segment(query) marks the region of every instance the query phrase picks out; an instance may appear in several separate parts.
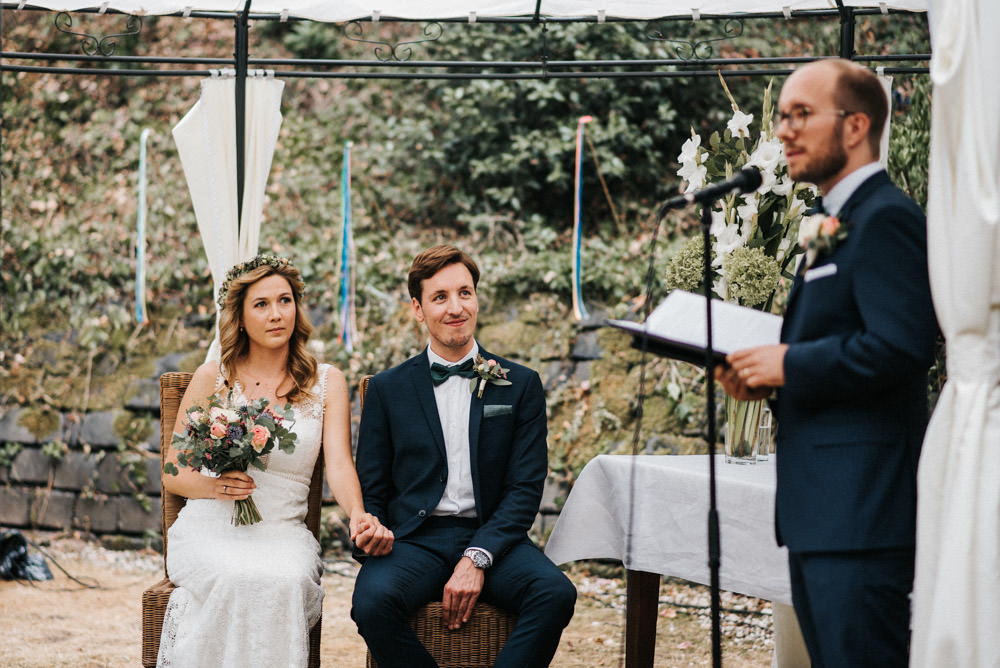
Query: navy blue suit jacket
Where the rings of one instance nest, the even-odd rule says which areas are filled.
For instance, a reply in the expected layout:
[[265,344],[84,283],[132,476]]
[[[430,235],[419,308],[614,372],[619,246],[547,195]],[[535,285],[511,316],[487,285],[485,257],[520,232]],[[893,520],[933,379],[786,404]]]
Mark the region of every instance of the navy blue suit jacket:
[[[440,501],[449,473],[443,434],[430,375],[427,350],[396,367],[375,375],[370,381],[361,418],[356,461],[366,510],[376,515],[400,540],[418,528]],[[491,354],[481,348],[479,353],[509,369],[510,386],[487,385],[481,399],[471,395],[469,435],[473,484],[479,527],[470,545],[488,549],[497,560],[515,543],[524,539],[536,517],[547,472],[547,427],[544,394],[537,372]]]
[[798,552],[863,550],[914,546],[915,539],[916,469],[927,420],[927,370],[932,362],[938,329],[931,300],[927,263],[925,218],[919,207],[894,186],[885,171],[868,178],[845,204],[838,217],[848,228],[848,237],[831,253],[797,276],[792,288],[780,340],[789,344],[784,362],[785,384],[777,394],[777,490],[776,525],[779,542]]

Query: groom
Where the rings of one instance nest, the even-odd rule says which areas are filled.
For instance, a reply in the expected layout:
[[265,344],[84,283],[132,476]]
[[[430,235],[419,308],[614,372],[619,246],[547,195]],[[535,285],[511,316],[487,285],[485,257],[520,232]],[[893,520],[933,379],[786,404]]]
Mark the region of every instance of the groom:
[[[546,413],[544,396],[538,373],[482,350],[476,341],[478,267],[468,255],[453,246],[441,245],[422,251],[413,261],[407,282],[415,318],[426,327],[430,344],[421,354],[372,378],[365,399],[358,440],[357,466],[366,508],[392,530],[395,539],[389,555],[365,559],[355,585],[352,616],[380,668],[417,668],[437,666],[407,623],[410,615],[429,601],[441,599],[447,628],[461,628],[479,597],[519,616],[494,666],[514,668],[547,667],[573,612],[577,592],[570,581],[528,538],[527,533],[537,513],[547,472]],[[496,384],[480,377],[473,368],[478,356],[508,371]]]
[[927,370],[933,358],[937,327],[928,280],[925,222],[921,209],[894,186],[878,161],[880,140],[887,115],[887,101],[879,80],[870,70],[845,60],[824,60],[801,67],[786,81],[779,98],[777,132],[784,145],[790,177],[818,185],[829,217],[824,223],[791,289],[779,344],[731,353],[719,375],[729,393],[741,399],[762,398],[777,389],[777,474],[776,527],[779,539],[788,546],[793,604],[814,666],[900,668],[907,666],[909,630],[909,595],[913,583],[918,458],[927,420]]

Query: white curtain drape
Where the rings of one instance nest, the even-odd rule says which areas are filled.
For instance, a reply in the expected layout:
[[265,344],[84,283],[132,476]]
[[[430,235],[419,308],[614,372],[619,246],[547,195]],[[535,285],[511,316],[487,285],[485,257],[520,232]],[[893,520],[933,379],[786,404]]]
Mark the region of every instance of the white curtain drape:
[[1000,272],[995,268],[1000,246],[998,193],[1000,189],[1000,113],[1000,89],[993,71],[1000,60],[1000,4],[995,0],[931,0],[932,80],[934,85],[928,215],[930,269],[934,304],[947,341],[948,377],[925,437],[918,475],[918,527],[911,666],[979,668],[1000,666],[1000,502]]
[[[172,130],[191,195],[195,213],[214,283],[213,296],[217,295],[226,272],[234,265],[257,254],[266,184],[281,123],[280,103],[284,83],[271,77],[253,76],[247,77],[244,168],[244,196],[238,236],[237,205],[235,103],[235,77],[229,71],[222,76],[201,80],[201,98]],[[219,359],[218,331],[206,359]]]
[[877,69],[877,76],[882,86],[887,98],[888,104],[888,113],[880,143],[880,162],[884,168],[888,168],[889,150],[889,142],[891,134],[891,124],[893,116],[892,110],[893,104],[893,92],[892,88],[893,80],[893,76],[884,74],[882,66]]

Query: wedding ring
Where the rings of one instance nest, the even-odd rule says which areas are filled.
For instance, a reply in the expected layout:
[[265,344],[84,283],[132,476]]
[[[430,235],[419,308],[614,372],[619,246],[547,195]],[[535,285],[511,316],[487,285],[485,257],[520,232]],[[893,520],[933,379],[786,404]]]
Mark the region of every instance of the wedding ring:
[[224,485],[224,493],[227,493],[228,495],[228,485]]

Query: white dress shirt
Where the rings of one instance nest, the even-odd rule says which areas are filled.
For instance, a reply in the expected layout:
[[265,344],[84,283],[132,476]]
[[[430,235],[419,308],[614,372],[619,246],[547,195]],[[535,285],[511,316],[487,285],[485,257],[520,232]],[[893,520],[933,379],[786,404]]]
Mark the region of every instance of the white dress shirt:
[[[471,400],[470,379],[459,376],[452,376],[433,388],[445,443],[448,473],[445,490],[438,504],[431,514],[441,516],[476,517],[475,499],[472,479],[469,428],[469,421]],[[474,359],[479,351],[478,344],[474,342],[472,350],[457,362],[448,361],[433,352],[429,345],[427,350],[430,363],[436,363],[448,366],[461,363],[468,359]]]
[[860,167],[839,181],[827,194],[823,195],[823,206],[831,216],[837,216],[844,205],[862,183],[875,174],[885,170],[880,162],[875,161]]

